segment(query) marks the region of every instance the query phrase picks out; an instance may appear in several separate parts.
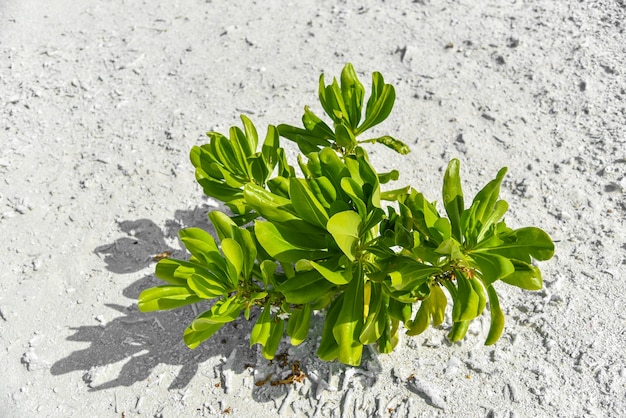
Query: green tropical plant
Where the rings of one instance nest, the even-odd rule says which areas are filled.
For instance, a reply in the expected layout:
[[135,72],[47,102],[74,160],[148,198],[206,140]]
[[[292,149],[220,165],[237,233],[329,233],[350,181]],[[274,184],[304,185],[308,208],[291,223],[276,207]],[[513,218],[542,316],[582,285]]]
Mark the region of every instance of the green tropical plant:
[[[214,298],[212,307],[195,318],[184,333],[184,341],[192,349],[242,314],[250,320],[252,310],[260,310],[250,336],[250,344],[261,344],[264,357],[272,359],[285,332],[294,346],[306,340],[314,311],[325,311],[325,321],[317,353],[320,358],[358,366],[364,345],[376,344],[381,353],[390,353],[397,344],[401,323],[409,336],[420,334],[430,325],[437,327],[443,324],[449,297],[452,302],[449,340],[463,339],[471,322],[488,307],[492,320],[485,344],[494,344],[503,333],[504,317],[494,285],[497,281],[529,290],[542,288],[541,273],[532,260],[549,260],[554,252],[553,242],[543,230],[533,227],[510,229],[502,219],[509,206],[498,195],[507,169],[501,169],[466,208],[460,177],[460,162],[454,158],[449,164],[443,180],[443,211],[410,186],[383,191],[380,186],[400,177],[397,171],[378,173],[372,165],[362,144],[380,143],[404,155],[410,151],[406,145],[390,136],[360,139],[364,133],[387,118],[395,101],[395,90],[377,71],[372,75],[371,94],[365,103],[365,90],[350,63],[342,71],[340,79],[326,85],[322,74],[319,84],[319,100],[331,122],[330,126],[305,106],[302,127],[287,125],[270,126],[259,151],[257,130],[247,116],[241,116],[244,128],[232,127],[228,136],[209,131],[209,143],[191,149],[191,160],[204,193],[224,203],[233,214],[214,211],[208,215],[217,232],[220,244],[208,233],[196,227],[180,230],[180,239],[190,253],[189,260],[163,259],[157,264],[155,274],[167,284],[142,291],[138,304],[140,311],[166,310]],[[282,137],[295,142],[301,151],[297,161],[301,175],[288,163],[278,138]]]

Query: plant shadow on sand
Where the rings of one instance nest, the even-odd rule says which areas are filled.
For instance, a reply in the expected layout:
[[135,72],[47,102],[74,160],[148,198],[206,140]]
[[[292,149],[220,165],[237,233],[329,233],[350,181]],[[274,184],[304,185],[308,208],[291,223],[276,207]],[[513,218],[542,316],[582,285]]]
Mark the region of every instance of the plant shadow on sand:
[[[256,349],[247,347],[247,338],[253,325],[242,319],[226,325],[209,340],[194,350],[187,348],[183,341],[183,331],[198,313],[210,308],[209,301],[205,306],[185,307],[173,310],[144,313],[138,311],[136,303],[126,306],[115,304],[104,304],[109,308],[124,314],[111,321],[97,326],[80,326],[72,329],[76,332],[67,340],[92,343],[88,348],[74,352],[54,364],[51,368],[52,375],[60,375],[80,370],[84,371],[83,380],[94,391],[123,386],[130,386],[149,377],[160,363],[183,367],[168,389],[184,389],[198,372],[199,365],[211,357],[225,357],[237,347],[237,361],[232,368],[235,373],[243,373],[247,365],[256,363]],[[179,230],[190,225],[202,228],[215,235],[215,231],[208,222],[206,215],[211,208],[206,204],[187,211],[182,210],[176,211],[174,218],[166,222],[165,232],[151,220],[143,219],[119,222],[119,228],[128,235],[118,239],[114,243],[101,246],[95,249],[96,254],[103,254],[107,270],[117,274],[137,272],[155,263],[153,256],[167,251],[175,258],[187,258],[183,251],[173,249],[167,243],[167,239],[175,239]],[[142,290],[164,283],[151,274],[136,281],[123,290],[123,295],[133,300],[137,299]],[[125,361],[117,376],[106,381],[113,364]]]
[[[182,367],[167,389],[174,390],[186,388],[199,371],[202,364],[212,358],[210,369],[199,372],[215,384],[224,378],[219,373],[224,361],[228,363],[228,369],[238,375],[250,375],[253,368],[259,371],[264,384],[252,385],[251,398],[262,403],[284,397],[292,383],[276,384],[281,374],[285,377],[296,363],[304,368],[298,371],[306,373],[307,364],[326,377],[331,373],[341,373],[346,367],[336,364],[331,368],[328,363],[321,362],[316,356],[312,336],[295,350],[295,357],[287,359],[286,350],[289,344],[283,341],[274,361],[269,362],[261,358],[258,347],[249,347],[249,336],[259,311],[253,310],[249,321],[241,318],[227,324],[208,340],[192,351],[183,342],[183,332],[197,314],[211,307],[212,302],[166,311],[139,313],[135,302],[142,290],[165,283],[151,274],[134,282],[121,292],[134,302],[127,306],[109,303],[103,305],[124,315],[99,325],[88,325],[72,328],[75,332],[67,340],[91,343],[88,348],[76,351],[52,365],[51,373],[56,376],[83,370],[83,381],[93,391],[131,386],[149,378],[160,364]],[[215,208],[203,205],[192,210],[176,211],[174,218],[166,222],[164,230],[151,220],[143,219],[119,222],[119,227],[126,235],[109,244],[98,247],[93,251],[103,256],[107,270],[117,274],[134,273],[155,265],[154,255],[168,251],[173,258],[187,259],[187,253],[174,249],[166,242],[175,240],[180,229],[190,226],[199,227],[216,236],[216,232],[207,219],[207,213]],[[312,335],[321,335],[322,321],[312,324]],[[235,353],[234,358],[225,359]]]

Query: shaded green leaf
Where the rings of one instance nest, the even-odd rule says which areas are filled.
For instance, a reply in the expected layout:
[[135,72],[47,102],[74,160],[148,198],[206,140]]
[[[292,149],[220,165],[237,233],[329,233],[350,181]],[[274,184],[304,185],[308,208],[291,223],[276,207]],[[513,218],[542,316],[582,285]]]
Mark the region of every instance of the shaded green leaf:
[[333,289],[335,285],[328,281],[315,270],[312,271],[298,272],[278,286],[278,290],[284,295],[287,302],[295,304],[302,304],[312,302],[322,297]]
[[513,273],[515,269],[513,265],[509,259],[497,254],[472,252],[471,256],[475,263],[476,263],[484,281],[487,286],[494,282],[507,276]]
[[343,294],[343,300],[339,314],[333,327],[333,335],[338,345],[338,358],[342,363],[354,366],[359,366],[361,357],[363,346],[359,339],[363,324],[364,304],[364,277],[359,268],[359,274],[351,280]]
[[296,346],[302,343],[307,338],[309,330],[312,311],[310,303],[306,303],[300,307],[295,308],[288,320],[287,327],[287,335],[290,336],[292,345]]
[[292,204],[298,214],[303,220],[313,224],[321,228],[325,228],[329,218],[324,208],[314,195],[311,190],[303,179],[291,178],[290,181],[290,195]]

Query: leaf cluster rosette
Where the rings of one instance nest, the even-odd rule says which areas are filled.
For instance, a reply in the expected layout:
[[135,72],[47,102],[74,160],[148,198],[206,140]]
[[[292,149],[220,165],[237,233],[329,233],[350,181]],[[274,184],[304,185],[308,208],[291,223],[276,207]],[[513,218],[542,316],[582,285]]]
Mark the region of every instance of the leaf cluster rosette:
[[[366,131],[388,118],[395,100],[395,89],[376,71],[372,76],[370,96],[365,103],[365,90],[350,63],[329,86],[320,76],[319,101],[331,121],[329,125],[305,106],[301,127],[287,125],[269,126],[260,150],[257,131],[250,119],[242,115],[243,129],[232,126],[228,136],[209,131],[209,143],[191,149],[191,161],[205,194],[224,203],[232,212],[231,216],[217,210],[208,214],[221,243],[200,228],[181,229],[179,237],[191,255],[189,260],[163,259],[157,264],[155,274],[167,284],[142,291],[138,305],[142,312],[171,309],[214,298],[213,307],[197,316],[184,332],[185,343],[192,349],[243,314],[249,320],[253,309],[257,311],[249,343],[261,345],[264,357],[273,358],[285,332],[294,346],[306,340],[314,312],[326,312],[317,355],[324,360],[359,366],[364,345],[375,344],[381,353],[391,352],[397,344],[402,326],[408,335],[418,335],[430,326],[442,326],[450,298],[452,324],[448,336],[453,342],[464,338],[470,322],[489,308],[491,323],[485,344],[494,344],[501,336],[505,320],[494,285],[497,281],[529,290],[542,288],[541,273],[533,260],[549,260],[554,252],[553,242],[543,230],[533,227],[510,229],[503,220],[508,204],[498,196],[507,169],[503,169],[477,194],[466,209],[461,186],[459,160],[452,159],[445,174],[442,193],[444,214],[421,194],[409,186],[383,191],[380,186],[400,177],[398,172],[377,173],[362,145],[377,142],[405,155],[410,148],[391,136],[360,139]],[[297,161],[301,175],[288,163],[279,137],[294,141],[301,151]]]

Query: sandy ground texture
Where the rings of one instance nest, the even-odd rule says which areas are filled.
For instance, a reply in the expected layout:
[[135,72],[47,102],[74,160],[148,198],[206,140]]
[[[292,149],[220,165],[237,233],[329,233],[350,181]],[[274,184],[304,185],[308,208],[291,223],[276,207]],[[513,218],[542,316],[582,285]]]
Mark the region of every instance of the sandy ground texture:
[[[0,294],[0,417],[202,417],[206,416],[387,417],[626,417],[626,318],[623,280],[626,272],[626,3],[621,0],[503,0],[219,1],[201,0],[135,1],[6,0],[0,2]],[[140,291],[155,284],[153,255],[168,250],[185,257],[175,233],[182,227],[201,226],[211,230],[205,215],[220,206],[203,196],[187,158],[190,147],[205,142],[205,130],[225,131],[245,112],[263,133],[267,124],[298,123],[305,103],[319,111],[316,95],[319,73],[337,77],[346,61],[353,63],[364,82],[377,70],[397,88],[396,110],[379,130],[408,142],[413,152],[403,159],[379,147],[371,147],[372,161],[381,171],[397,167],[402,173],[399,185],[410,183],[433,200],[438,199],[443,170],[449,158],[460,158],[467,196],[472,195],[505,164],[510,169],[502,194],[512,207],[507,217],[509,226],[537,225],[550,233],[558,246],[554,260],[541,264],[546,288],[536,293],[498,286],[507,320],[504,336],[496,346],[483,346],[489,317],[474,324],[464,342],[451,345],[444,337],[450,323],[416,337],[404,337],[395,353],[382,356],[367,350],[360,368],[318,361],[314,354],[322,320],[316,321],[310,339],[293,349],[283,340],[278,360],[268,363],[248,341],[250,325],[241,319],[192,352],[182,342],[182,332],[194,315],[192,307],[164,313],[139,314],[135,302]],[[260,383],[288,376],[296,367],[308,376],[298,383],[278,385]]]

